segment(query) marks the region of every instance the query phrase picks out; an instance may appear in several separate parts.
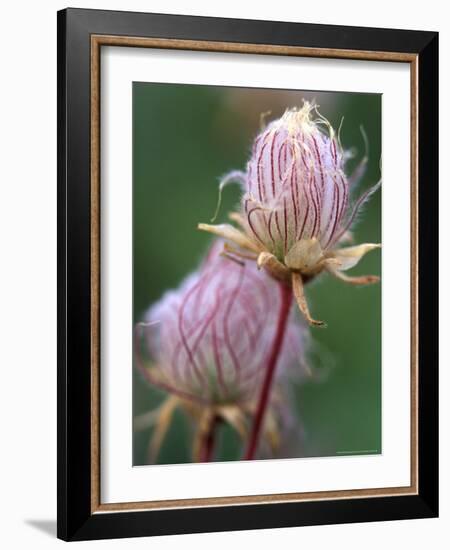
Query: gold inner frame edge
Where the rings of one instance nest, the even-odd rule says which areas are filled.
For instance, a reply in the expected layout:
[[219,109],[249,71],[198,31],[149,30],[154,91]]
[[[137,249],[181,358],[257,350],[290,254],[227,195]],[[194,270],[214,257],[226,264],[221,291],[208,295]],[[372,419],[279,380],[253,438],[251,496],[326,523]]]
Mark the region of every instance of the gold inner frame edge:
[[[97,513],[146,510],[260,504],[365,498],[412,495],[418,494],[418,111],[418,55],[409,53],[271,45],[243,43],[135,37],[93,34],[91,38],[90,73],[90,129],[91,241],[91,466],[91,513]],[[111,503],[101,503],[100,480],[100,287],[100,195],[101,191],[100,172],[100,51],[103,46],[158,48],[182,50],[325,58],[363,60],[409,63],[410,69],[411,190],[410,202],[411,210],[411,381],[411,446],[410,463],[411,485],[405,487],[373,488],[348,490],[219,497]]]

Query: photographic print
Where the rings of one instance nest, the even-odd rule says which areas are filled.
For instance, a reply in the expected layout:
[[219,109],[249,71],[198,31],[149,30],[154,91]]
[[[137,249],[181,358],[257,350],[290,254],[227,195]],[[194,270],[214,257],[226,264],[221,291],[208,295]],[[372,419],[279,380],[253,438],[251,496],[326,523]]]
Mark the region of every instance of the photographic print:
[[438,513],[438,350],[437,228],[438,192],[437,156],[438,34],[432,32],[75,9],[58,12],[58,537],[68,541],[436,517]]
[[133,321],[133,465],[357,455],[381,454],[381,129],[382,95],[326,91],[286,90],[133,82]]

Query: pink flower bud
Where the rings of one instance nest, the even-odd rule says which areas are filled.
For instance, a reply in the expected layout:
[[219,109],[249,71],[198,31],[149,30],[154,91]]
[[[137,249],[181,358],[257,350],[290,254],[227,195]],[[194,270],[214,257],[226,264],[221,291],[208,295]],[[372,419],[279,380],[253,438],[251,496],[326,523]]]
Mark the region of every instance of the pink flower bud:
[[350,228],[360,208],[380,186],[381,180],[349,205],[349,189],[363,175],[368,156],[363,157],[358,167],[348,179],[343,168],[347,156],[329,122],[318,113],[316,105],[305,102],[302,108],[287,110],[281,118],[270,123],[256,138],[246,172],[232,171],[223,178],[219,187],[219,199],[215,217],[219,209],[222,189],[231,182],[239,182],[245,190],[241,200],[242,211],[230,213],[230,218],[238,227],[228,224],[213,225],[200,223],[197,228],[225,239],[233,244],[228,250],[238,257],[245,253],[247,258],[252,258],[273,277],[285,284],[291,283],[295,298],[302,314],[311,325],[324,326],[324,322],[312,319],[304,292],[304,284],[324,271],[347,283],[361,285],[376,283],[380,277],[370,275],[351,277],[342,272],[354,267],[367,252],[380,248],[380,244],[368,243],[341,249],[343,243],[352,239]]
[[[145,317],[146,324],[145,334],[148,353],[156,366],[157,378],[156,383],[181,397],[212,404],[240,402],[254,398],[257,394],[270,351],[277,319],[279,294],[276,281],[263,272],[258,270],[253,262],[238,263],[220,255],[224,243],[217,241],[199,270],[185,279],[177,290],[167,292],[160,301],[151,307]],[[297,323],[292,316],[288,326],[282,352],[279,358],[277,372],[281,375],[292,362],[303,364],[305,331],[303,326]]]
[[253,237],[282,262],[295,243],[315,239],[323,251],[332,246],[342,233],[344,223],[347,218],[349,187],[344,170],[344,153],[330,124],[316,112],[315,106],[306,102],[301,109],[288,110],[281,118],[272,122],[257,137],[253,146],[252,155],[247,167],[247,192],[243,198],[243,208],[248,225]]

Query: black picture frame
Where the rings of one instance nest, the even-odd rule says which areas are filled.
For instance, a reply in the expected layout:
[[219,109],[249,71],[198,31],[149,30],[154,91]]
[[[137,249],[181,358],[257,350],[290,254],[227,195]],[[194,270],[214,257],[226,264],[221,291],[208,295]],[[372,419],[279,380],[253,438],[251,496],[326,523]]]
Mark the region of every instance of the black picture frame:
[[[79,540],[328,524],[436,517],[438,513],[438,75],[438,33],[429,32],[290,23],[77,9],[58,11],[58,378],[58,537],[65,540]],[[418,198],[418,407],[418,492],[414,495],[368,498],[319,499],[312,501],[235,505],[93,513],[91,500],[93,479],[91,445],[91,360],[93,351],[91,337],[91,139],[91,35],[127,36],[332,49],[351,51],[408,53],[417,56]]]

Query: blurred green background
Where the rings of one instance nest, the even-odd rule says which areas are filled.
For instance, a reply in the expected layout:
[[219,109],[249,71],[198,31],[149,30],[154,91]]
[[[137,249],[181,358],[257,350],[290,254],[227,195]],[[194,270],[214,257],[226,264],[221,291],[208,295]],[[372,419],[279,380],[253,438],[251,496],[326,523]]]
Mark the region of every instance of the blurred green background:
[[[281,116],[286,108],[301,106],[303,99],[316,99],[322,113],[336,130],[344,116],[341,138],[344,149],[354,149],[355,155],[347,164],[349,174],[364,153],[364,142],[360,129],[362,125],[367,135],[370,148],[369,166],[358,188],[357,194],[378,181],[381,152],[381,96],[376,94],[292,91],[146,83],[134,82],[133,87],[133,172],[134,322],[140,321],[144,311],[168,289],[176,287],[185,276],[197,266],[212,237],[195,229],[198,221],[209,222],[215,210],[220,177],[232,169],[245,169],[252,141],[259,131],[261,113],[270,111],[267,121]],[[301,456],[320,456],[381,451],[381,285],[358,288],[340,282],[325,274],[306,288],[312,316],[327,321],[328,329],[312,329],[315,345],[311,360],[321,374],[320,381],[311,381],[295,387],[295,399],[302,437]],[[177,412],[159,454],[158,463],[182,463],[191,461],[189,425],[182,413]],[[355,228],[355,243],[381,242],[381,195],[379,191],[367,205]],[[150,387],[133,368],[133,416],[139,415],[155,408],[165,397],[164,393]],[[224,427],[219,435],[218,460],[239,459],[239,442],[231,430]],[[134,433],[133,465],[148,464],[147,447],[151,433],[150,429]],[[381,274],[381,253],[376,251],[367,255],[350,274]],[[226,213],[238,204],[239,190],[232,186],[225,190],[218,222],[226,220]]]

